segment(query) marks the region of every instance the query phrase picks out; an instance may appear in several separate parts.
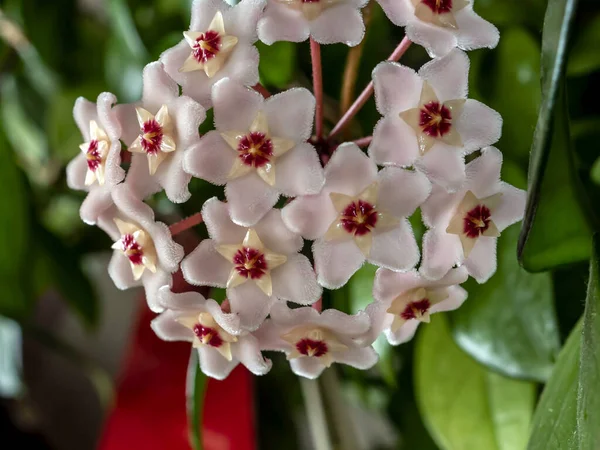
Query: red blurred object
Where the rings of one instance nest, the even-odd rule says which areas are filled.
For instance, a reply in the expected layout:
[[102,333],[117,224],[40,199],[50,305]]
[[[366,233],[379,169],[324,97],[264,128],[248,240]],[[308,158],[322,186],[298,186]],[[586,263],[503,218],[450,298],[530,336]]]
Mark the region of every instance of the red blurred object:
[[[140,448],[146,450],[189,450],[185,392],[187,366],[191,348],[189,343],[165,342],[157,338],[149,325],[155,314],[148,310],[144,302],[141,309],[132,342],[118,386],[115,405],[106,422],[98,450],[128,450]],[[209,380],[205,399],[203,419],[203,432],[204,450],[256,450],[256,436],[254,428],[254,405],[252,379],[251,374],[240,364],[225,381]]]

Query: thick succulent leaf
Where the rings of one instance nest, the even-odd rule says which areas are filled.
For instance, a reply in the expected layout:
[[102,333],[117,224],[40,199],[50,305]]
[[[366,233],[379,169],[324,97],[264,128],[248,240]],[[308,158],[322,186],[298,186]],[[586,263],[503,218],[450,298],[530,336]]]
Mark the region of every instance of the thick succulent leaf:
[[531,417],[535,403],[535,384],[506,378],[490,371],[473,360],[458,347],[452,340],[446,317],[442,314],[433,316],[431,324],[423,326],[418,336],[415,358],[415,388],[420,412],[431,434],[442,450],[525,450]]

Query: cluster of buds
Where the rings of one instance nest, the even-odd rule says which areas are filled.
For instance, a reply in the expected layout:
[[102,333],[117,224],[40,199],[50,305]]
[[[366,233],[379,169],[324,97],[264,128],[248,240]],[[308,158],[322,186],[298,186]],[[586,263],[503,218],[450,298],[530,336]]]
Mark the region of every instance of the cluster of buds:
[[[82,221],[99,226],[116,242],[108,273],[120,290],[143,285],[149,307],[159,315],[151,325],[161,339],[190,341],[198,351],[202,371],[221,380],[240,362],[258,376],[272,368],[262,351],[284,351],[296,374],[314,379],[335,361],[366,370],[378,361],[372,343],[383,333],[393,346],[410,340],[420,322],[428,322],[431,314],[458,308],[468,295],[460,285],[470,276],[483,284],[496,270],[496,239],[504,229],[522,218],[525,193],[499,180],[503,154],[492,146],[500,137],[502,120],[498,113],[468,97],[469,60],[464,50],[496,46],[499,36],[495,28],[475,14],[470,0],[378,0],[391,21],[406,28],[404,44],[414,42],[425,47],[433,59],[416,72],[393,61],[381,62],[372,73],[377,107],[382,116],[364,153],[356,143],[341,143],[321,137],[322,118],[317,115],[317,136],[312,136],[316,110],[322,109],[322,95],[295,87],[272,96],[259,85],[257,39],[266,42],[311,40],[311,48],[334,43],[356,45],[364,38],[363,0],[242,0],[234,7],[220,0],[197,0],[193,3],[191,24],[182,41],[144,69],[142,99],[135,104],[118,104],[113,94],[102,93],[95,104],[79,98],[73,112],[85,141],[78,156],[66,168],[70,187],[89,192],[81,208]],[[224,201],[212,197],[205,202],[200,213],[210,236],[186,255],[166,224],[157,221],[147,199],[163,190],[172,203],[184,203],[191,197],[188,187],[192,176],[224,187]],[[333,309],[322,311],[314,307],[324,290],[343,287],[365,262],[378,266],[371,305],[353,315]],[[422,242],[422,256],[408,219],[419,207],[427,229]],[[226,288],[227,299],[220,304],[199,294],[194,286]],[[183,293],[173,293],[173,274],[180,270],[190,289]],[[214,129],[200,136],[199,129],[211,107],[214,115]],[[302,253],[305,239],[312,241],[311,259]],[[289,198],[282,208],[274,208],[281,196]]]

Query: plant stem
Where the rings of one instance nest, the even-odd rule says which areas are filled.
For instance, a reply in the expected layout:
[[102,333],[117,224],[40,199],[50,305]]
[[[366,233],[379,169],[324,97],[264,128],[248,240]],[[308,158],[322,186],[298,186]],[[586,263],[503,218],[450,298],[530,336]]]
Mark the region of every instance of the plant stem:
[[202,372],[199,365],[197,350],[192,348],[187,371],[186,386],[186,405],[188,420],[188,424],[190,435],[190,444],[193,450],[203,450],[202,427],[202,418],[204,403],[204,398],[207,382],[206,376]]
[[[346,61],[341,92],[340,113],[341,114],[348,110],[352,103],[354,97],[356,84],[358,75],[358,71],[364,48],[366,38],[364,38],[358,45],[349,49]],[[373,0],[371,0],[362,11],[365,28],[368,29],[372,15]]]
[[369,137],[364,137],[353,141],[353,143],[360,147],[364,147],[369,146],[373,138],[372,136],[367,136]]
[[327,423],[321,394],[317,380],[310,380],[299,376],[302,393],[304,399],[307,418],[313,442],[313,446],[315,450],[333,450],[327,427]]
[[343,395],[342,388],[338,374],[335,367],[331,367],[323,372],[320,378],[321,387],[322,387],[328,412],[336,432],[336,441],[340,448],[347,450],[358,450],[360,447],[360,442],[356,432],[356,425],[352,419],[351,411],[347,402]]
[[195,214],[184,219],[169,226],[170,231],[172,236],[177,235],[203,222],[202,214],[199,212]]
[[[352,119],[356,115],[371,96],[373,94],[374,88],[373,82],[371,81],[359,96],[342,117],[334,127],[330,134],[328,139],[330,140],[338,134]],[[388,59],[388,61],[397,61],[401,58],[412,43],[406,36],[391,55]]]
[[261,83],[257,83],[257,84],[253,86],[253,89],[260,93],[265,99],[270,97],[272,95],[271,94]]
[[311,36],[310,41],[311,57],[313,80],[313,89],[316,102],[315,130],[317,139],[319,140],[323,138],[323,93],[322,72],[321,53],[320,44],[314,41]]

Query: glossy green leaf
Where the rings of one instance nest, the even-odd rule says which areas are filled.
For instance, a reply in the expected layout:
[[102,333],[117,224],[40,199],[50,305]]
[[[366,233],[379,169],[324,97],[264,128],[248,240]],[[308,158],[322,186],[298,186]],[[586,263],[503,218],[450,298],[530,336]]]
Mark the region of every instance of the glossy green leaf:
[[295,73],[296,63],[296,51],[297,45],[290,42],[280,41],[271,45],[267,45],[257,41],[257,47],[260,53],[259,71],[261,82],[268,87],[272,86],[281,89],[287,87],[292,80]]
[[590,176],[594,183],[600,185],[600,156],[594,163],[592,167]]
[[504,154],[524,162],[527,160],[536,123],[541,96],[539,83],[540,73],[540,45],[530,32],[522,28],[511,28],[504,32],[496,53],[497,63],[490,103],[503,117],[504,121],[502,138],[498,145]]
[[[544,172],[539,179],[539,193],[537,197],[530,195],[529,202],[536,202],[533,209],[527,209],[519,244],[520,258],[523,265],[528,271],[537,272],[588,259],[590,255],[591,229],[582,201],[578,176],[574,166],[566,99],[566,94],[563,88],[555,110],[548,159]],[[535,191],[536,186],[530,186],[530,194]]]
[[600,13],[589,20],[581,32],[576,38],[570,53],[567,70],[568,76],[579,76],[586,75],[596,70],[600,69],[600,53],[598,49],[600,46]]
[[190,443],[193,450],[203,450],[202,427],[202,416],[204,403],[205,391],[207,386],[208,380],[201,370],[199,364],[198,349],[192,348],[187,374],[187,384],[186,391],[188,423],[190,435]]
[[[585,221],[577,203],[577,195],[571,187],[574,182],[569,142],[568,114],[566,108],[566,94],[564,90],[557,108],[559,90],[565,67],[568,40],[578,0],[556,0],[548,3],[543,31],[541,77],[543,94],[530,157],[527,204],[518,249],[519,259],[529,271],[538,271],[587,258],[583,241],[587,236]],[[554,195],[547,190],[554,189]]]
[[553,367],[555,356],[560,348],[559,335],[553,301],[552,281],[549,274],[530,274],[520,267],[515,255],[516,244],[519,230],[516,225],[503,232],[498,244],[498,271],[486,284],[479,284],[471,279],[464,286],[470,294],[463,306],[451,314],[452,332],[457,343],[475,359],[495,370],[510,376],[543,381],[549,377]]
[[600,360],[597,355],[600,350],[600,318],[598,314],[600,309],[600,235],[596,234],[594,238],[594,250],[590,265],[590,276],[584,316],[581,346],[578,389],[577,419],[579,442],[579,450],[596,450],[600,448]]
[[489,371],[465,354],[452,340],[446,318],[442,313],[432,317],[432,322],[419,331],[415,356],[415,388],[419,409],[430,432],[442,450],[524,450],[527,440],[530,421],[535,402],[535,387],[533,383],[509,379]]
[[578,449],[578,439],[576,431],[577,421],[577,407],[578,369],[581,337],[581,322],[572,332],[558,357],[553,373],[545,387],[535,412],[532,424],[531,433],[527,450],[555,450]]
[[506,25],[513,26],[516,24],[529,24],[539,26],[543,15],[545,2],[542,0],[477,0],[474,4],[475,11],[487,20],[498,26]]

